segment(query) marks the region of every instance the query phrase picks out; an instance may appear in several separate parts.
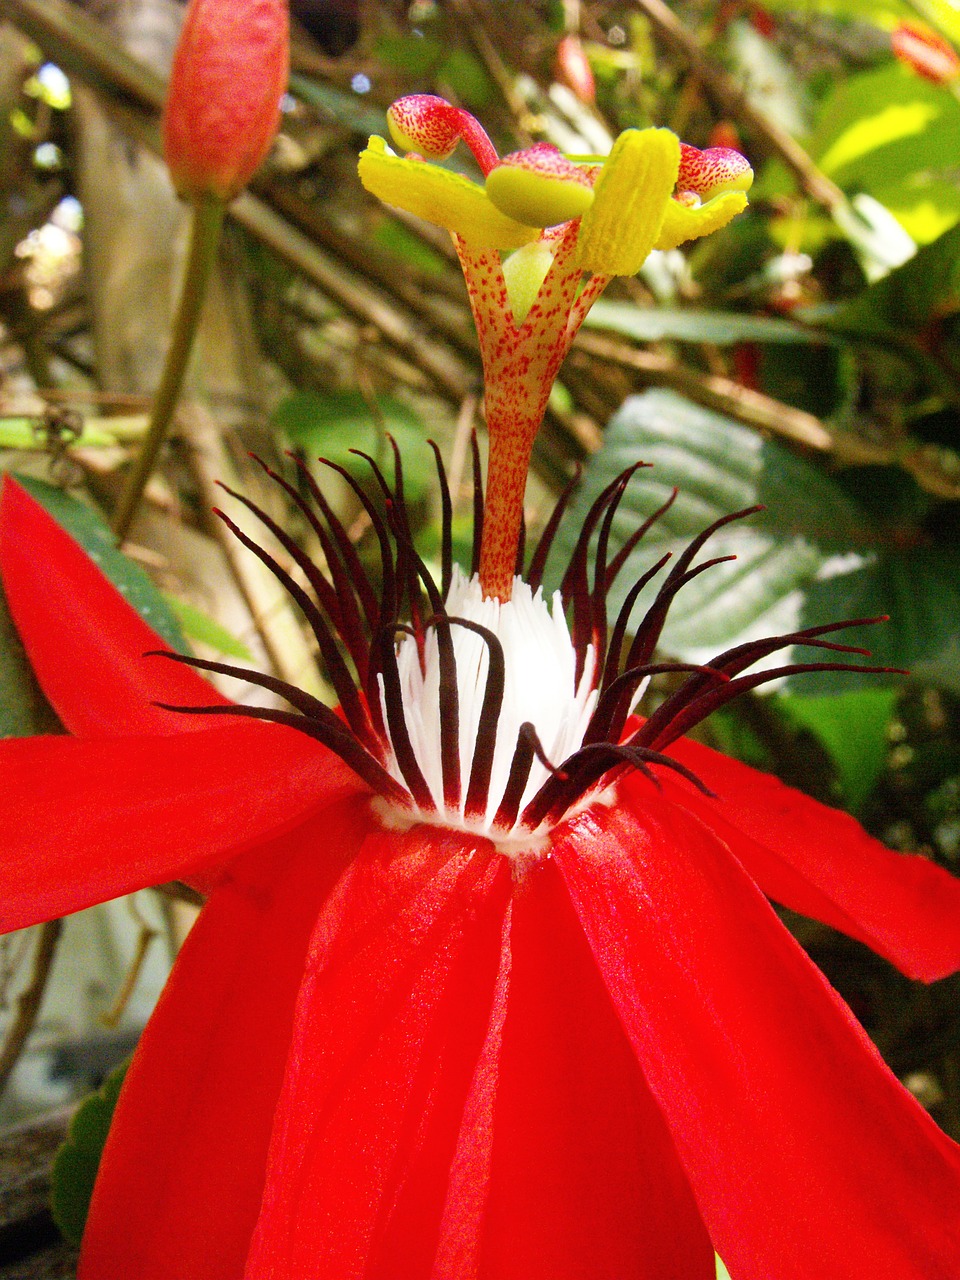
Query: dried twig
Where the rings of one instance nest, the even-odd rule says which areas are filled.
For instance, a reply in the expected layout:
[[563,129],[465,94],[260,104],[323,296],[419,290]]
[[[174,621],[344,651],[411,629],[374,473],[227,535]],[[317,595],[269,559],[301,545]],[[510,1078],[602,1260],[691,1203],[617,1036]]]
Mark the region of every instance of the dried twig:
[[0,1094],[4,1090],[38,1017],[52,968],[56,950],[63,928],[63,920],[55,919],[39,926],[31,975],[28,985],[18,998],[16,1014],[0,1050]]

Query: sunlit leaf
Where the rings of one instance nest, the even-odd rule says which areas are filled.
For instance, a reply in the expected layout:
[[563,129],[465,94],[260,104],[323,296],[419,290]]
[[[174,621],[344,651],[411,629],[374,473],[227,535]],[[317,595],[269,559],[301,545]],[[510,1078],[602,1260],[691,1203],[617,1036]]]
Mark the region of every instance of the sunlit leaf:
[[866,192],[895,212],[903,211],[906,222],[923,231],[921,215],[924,206],[931,206],[924,222],[937,235],[957,212],[957,202],[950,190],[955,190],[954,158],[960,151],[960,104],[953,94],[919,76],[900,64],[892,62],[874,70],[838,79],[821,106],[819,120],[810,142],[811,153],[823,170],[849,192]]

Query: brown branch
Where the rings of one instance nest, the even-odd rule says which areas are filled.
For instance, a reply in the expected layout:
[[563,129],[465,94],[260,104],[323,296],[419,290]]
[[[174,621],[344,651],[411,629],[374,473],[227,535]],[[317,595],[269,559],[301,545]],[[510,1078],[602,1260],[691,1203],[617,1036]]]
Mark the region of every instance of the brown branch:
[[56,950],[63,928],[63,920],[55,919],[40,926],[34,954],[31,977],[27,987],[18,998],[16,1014],[0,1050],[0,1094],[4,1090],[38,1017],[52,968]]
[[638,349],[613,339],[590,333],[580,333],[575,347],[597,358],[634,371],[650,384],[672,387],[697,403],[733,417],[749,426],[778,436],[798,446],[831,456],[838,466],[859,466],[866,465],[899,466],[910,472],[922,488],[938,497],[950,500],[960,499],[960,481],[937,464],[936,457],[918,443],[906,450],[899,444],[893,447],[865,440],[849,432],[833,432],[816,416],[720,376],[702,373],[662,354]]

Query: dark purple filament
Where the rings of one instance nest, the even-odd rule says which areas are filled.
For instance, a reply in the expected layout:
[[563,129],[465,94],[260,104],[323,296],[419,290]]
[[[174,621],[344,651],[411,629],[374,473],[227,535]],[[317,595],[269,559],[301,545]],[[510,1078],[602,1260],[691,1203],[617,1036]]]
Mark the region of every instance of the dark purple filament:
[[[159,656],[241,679],[283,697],[293,711],[224,706],[168,708],[190,714],[234,714],[275,722],[303,731],[336,753],[375,791],[399,807],[427,814],[437,810],[408,733],[397,655],[397,632],[413,636],[422,664],[428,632],[435,631],[439,663],[440,754],[444,810],[451,815],[462,805],[467,821],[481,820],[486,811],[505,683],[505,655],[497,635],[476,623],[446,612],[452,577],[452,505],[437,446],[433,447],[441,493],[441,581],[438,586],[413,546],[399,454],[394,444],[394,485],[368,457],[376,487],[373,497],[342,466],[324,462],[348,481],[369,519],[381,554],[379,580],[366,571],[346,531],[306,467],[300,464],[301,490],[261,463],[265,472],[286,491],[314,530],[327,563],[321,568],[255,503],[228,490],[263,523],[302,572],[312,592],[301,586],[270,554],[217,511],[236,536],[260,558],[292,596],[313,631],[326,674],[338,698],[342,715],[285,681],[227,664],[163,652]],[[607,558],[613,521],[629,481],[642,464],[634,464],[608,485],[590,507],[561,581],[561,598],[570,623],[578,682],[594,647],[599,697],[579,748],[562,761],[548,761],[533,725],[525,722],[518,732],[506,786],[493,819],[494,833],[556,824],[577,803],[633,768],[656,780],[653,768],[670,768],[706,790],[695,776],[664,752],[673,741],[733,698],[770,680],[807,671],[854,669],[870,673],[891,670],[839,661],[791,664],[743,675],[759,659],[796,644],[856,655],[868,652],[821,638],[845,628],[880,621],[874,618],[835,623],[738,645],[719,654],[708,666],[652,662],[672,600],[685,584],[729,556],[693,563],[712,535],[728,523],[755,513],[755,507],[720,518],[697,535],[673,564],[639,623],[631,625],[631,613],[642,589],[666,566],[670,555],[662,556],[628,591],[612,629],[608,626],[607,595],[632,550],[673,503],[677,491],[635,531],[612,559]],[[468,628],[483,639],[488,655],[487,675],[469,779],[460,779],[458,682],[452,628]],[[625,732],[638,687],[647,676],[668,671],[688,676],[639,728]],[[561,495],[530,560],[529,582],[539,588],[556,534],[573,491],[573,483]],[[480,544],[484,506],[478,454],[474,440],[474,573]],[[535,759],[550,775],[526,804],[520,807]]]

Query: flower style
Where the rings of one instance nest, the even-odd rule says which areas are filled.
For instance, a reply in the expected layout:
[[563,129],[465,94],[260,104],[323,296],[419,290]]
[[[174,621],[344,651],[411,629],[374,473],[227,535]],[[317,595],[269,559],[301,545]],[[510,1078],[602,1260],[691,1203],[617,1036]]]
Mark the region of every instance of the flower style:
[[[484,372],[485,408],[490,443],[487,503],[490,514],[481,551],[480,576],[486,593],[509,600],[530,454],[556,374],[589,310],[614,275],[635,275],[653,248],[670,249],[722,227],[744,209],[753,171],[741,153],[716,147],[703,151],[684,145],[667,129],[626,130],[603,163],[576,164],[545,142],[500,159],[481,125],[468,113],[432,95],[410,95],[393,104],[387,116],[394,142],[412,154],[393,155],[383,138],[372,136],[360,159],[359,172],[365,187],[379,198],[451,230],[466,282],[479,339]],[[484,188],[423,158],[446,159],[461,140],[470,148],[484,176]],[[500,250],[514,251],[501,263]]]
[[[852,1015],[779,922],[765,895],[861,939],[913,976],[930,982],[960,968],[960,882],[922,858],[892,854],[850,818],[681,736],[712,709],[771,675],[748,671],[755,660],[797,643],[823,650],[826,667],[847,660],[830,627],[738,647],[697,668],[647,722],[630,714],[673,596],[715,561],[700,559],[711,527],[672,565],[653,563],[608,629],[606,592],[651,521],[613,558],[608,551],[612,519],[634,467],[596,500],[552,602],[540,585],[569,492],[562,496],[525,570],[498,593],[483,586],[482,550],[498,506],[481,492],[476,454],[475,538],[470,578],[452,565],[450,503],[439,469],[444,520],[439,583],[416,554],[409,532],[399,456],[392,485],[371,461],[372,495],[347,473],[380,547],[380,574],[371,578],[311,474],[280,482],[315,532],[326,562],[322,570],[257,506],[238,498],[276,536],[298,570],[296,577],[224,516],[288,589],[308,620],[341,704],[337,712],[273,677],[170,653],[71,539],[12,481],[0,501],[0,571],[11,610],[41,684],[71,735],[0,742],[4,840],[0,857],[0,928],[11,929],[176,877],[209,891],[126,1077],[93,1197],[79,1280],[577,1280],[713,1280],[715,1247],[736,1280],[953,1280],[960,1270],[960,1153],[890,1073]],[[282,697],[290,711],[232,705],[196,669],[231,672]],[[663,575],[639,621],[630,621],[641,589]]]

